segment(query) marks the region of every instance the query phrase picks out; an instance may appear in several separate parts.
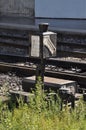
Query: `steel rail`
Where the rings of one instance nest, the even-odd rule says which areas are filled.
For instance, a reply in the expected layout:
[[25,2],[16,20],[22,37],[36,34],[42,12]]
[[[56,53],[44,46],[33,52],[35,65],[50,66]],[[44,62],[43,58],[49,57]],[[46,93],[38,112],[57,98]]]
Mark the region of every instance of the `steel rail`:
[[[76,68],[76,67],[83,70],[86,70],[86,61],[81,62],[83,61],[75,61],[69,60],[71,61],[67,60],[62,60],[59,58],[48,58],[50,59],[46,59],[45,62],[46,65],[53,65],[57,67],[60,67],[68,69],[72,67]],[[18,55],[20,56],[16,55],[6,54],[7,55],[3,54],[0,54],[0,59],[2,59],[2,61],[8,62],[6,61],[10,62],[8,61],[16,63],[14,62],[31,62],[37,64],[41,63],[40,62],[40,59],[30,58],[31,57],[24,55],[26,56],[22,56]]]
[[[54,77],[57,78],[67,79],[77,81],[77,83],[81,84],[86,85],[86,75],[74,74],[60,71],[59,73],[59,71],[53,72],[55,71],[51,71],[45,70],[45,75],[48,76]],[[5,63],[1,62],[0,65],[0,71],[5,71],[3,72],[10,71],[15,71],[16,73],[16,71],[21,74],[22,72],[22,74],[31,75],[36,73],[36,68],[29,67],[16,65],[11,63]]]
[[20,76],[29,76],[35,74],[35,68],[28,67],[16,65],[11,63],[8,63],[0,62],[0,72],[6,73],[9,72],[13,72]]
[[72,67],[77,68],[75,67],[82,69],[82,70],[86,70],[86,61],[82,62],[78,61],[74,61],[70,60],[71,61],[67,60],[60,60],[60,57],[59,59],[57,58],[51,58],[45,62],[52,65],[55,65],[59,67],[66,68],[67,68],[67,69]]
[[55,77],[59,78],[72,80],[77,81],[77,83],[81,84],[86,85],[86,75],[82,76],[84,75],[73,74],[71,73],[61,72],[57,71],[59,72],[47,71],[46,71],[45,75],[52,76],[50,77],[54,77],[57,78]]

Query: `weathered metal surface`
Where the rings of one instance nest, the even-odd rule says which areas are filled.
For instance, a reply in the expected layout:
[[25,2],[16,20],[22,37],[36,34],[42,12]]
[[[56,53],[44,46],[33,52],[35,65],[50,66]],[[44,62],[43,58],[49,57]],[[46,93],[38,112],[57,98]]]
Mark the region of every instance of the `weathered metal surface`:
[[[49,91],[50,90],[56,91],[63,86],[66,86],[66,88],[70,88],[70,87],[75,89],[76,92],[76,82],[74,81],[61,79],[49,77],[46,77],[45,75],[44,80],[44,89]],[[22,84],[23,86],[22,87],[24,91],[28,91],[32,89],[30,88],[35,88],[35,81],[36,77],[34,76],[30,77],[28,77],[23,79]]]

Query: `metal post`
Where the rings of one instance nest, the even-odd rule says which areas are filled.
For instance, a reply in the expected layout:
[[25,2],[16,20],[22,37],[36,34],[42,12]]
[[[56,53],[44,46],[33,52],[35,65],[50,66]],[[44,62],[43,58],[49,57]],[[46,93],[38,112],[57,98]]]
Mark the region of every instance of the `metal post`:
[[48,23],[42,23],[40,24],[39,25],[39,30],[40,34],[39,32],[40,38],[40,62],[37,66],[36,75],[36,83],[37,81],[37,77],[40,76],[43,84],[44,84],[44,79],[45,65],[45,61],[43,57],[43,32],[46,32],[48,28]]

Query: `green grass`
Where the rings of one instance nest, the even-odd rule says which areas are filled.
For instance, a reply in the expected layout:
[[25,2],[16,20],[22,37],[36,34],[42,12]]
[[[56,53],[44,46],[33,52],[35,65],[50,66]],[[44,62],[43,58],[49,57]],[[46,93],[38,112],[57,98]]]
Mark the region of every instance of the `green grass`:
[[42,85],[40,77],[38,81],[36,88],[37,86],[37,89],[35,93],[34,91],[35,97],[35,99],[32,98],[30,99],[30,103],[28,104],[19,101],[19,105],[17,108],[15,107],[9,110],[7,105],[1,103],[0,106],[0,130],[86,130],[86,102],[83,102],[81,99],[78,103],[74,110],[70,110],[68,109],[70,108],[66,107],[61,111],[59,106],[60,102],[60,100],[59,100],[56,102],[54,102],[53,97],[50,99],[53,99],[49,102],[48,103],[45,99],[46,95],[41,88]]

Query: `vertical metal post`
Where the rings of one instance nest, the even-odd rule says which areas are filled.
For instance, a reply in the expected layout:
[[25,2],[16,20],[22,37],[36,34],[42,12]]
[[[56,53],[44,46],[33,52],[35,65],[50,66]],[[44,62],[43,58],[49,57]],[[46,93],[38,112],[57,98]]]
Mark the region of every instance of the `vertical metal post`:
[[43,36],[41,32],[40,35],[40,55],[39,64],[37,65],[36,74],[36,79],[37,81],[37,77],[40,76],[43,83],[44,85],[44,76],[45,66],[45,62],[43,58]]
[[44,79],[45,65],[45,61],[43,57],[43,32],[46,32],[48,28],[48,23],[44,24],[43,22],[43,24],[39,24],[39,30],[40,34],[39,32],[40,40],[40,62],[37,67],[37,68],[36,72],[37,70],[36,75],[36,80],[37,82],[37,77],[40,76],[43,84],[44,84]]
[[40,37],[40,49],[41,47],[40,52],[40,71],[41,71],[40,75],[42,79],[42,82],[44,82],[44,75],[45,65],[43,57],[43,34],[41,32]]

